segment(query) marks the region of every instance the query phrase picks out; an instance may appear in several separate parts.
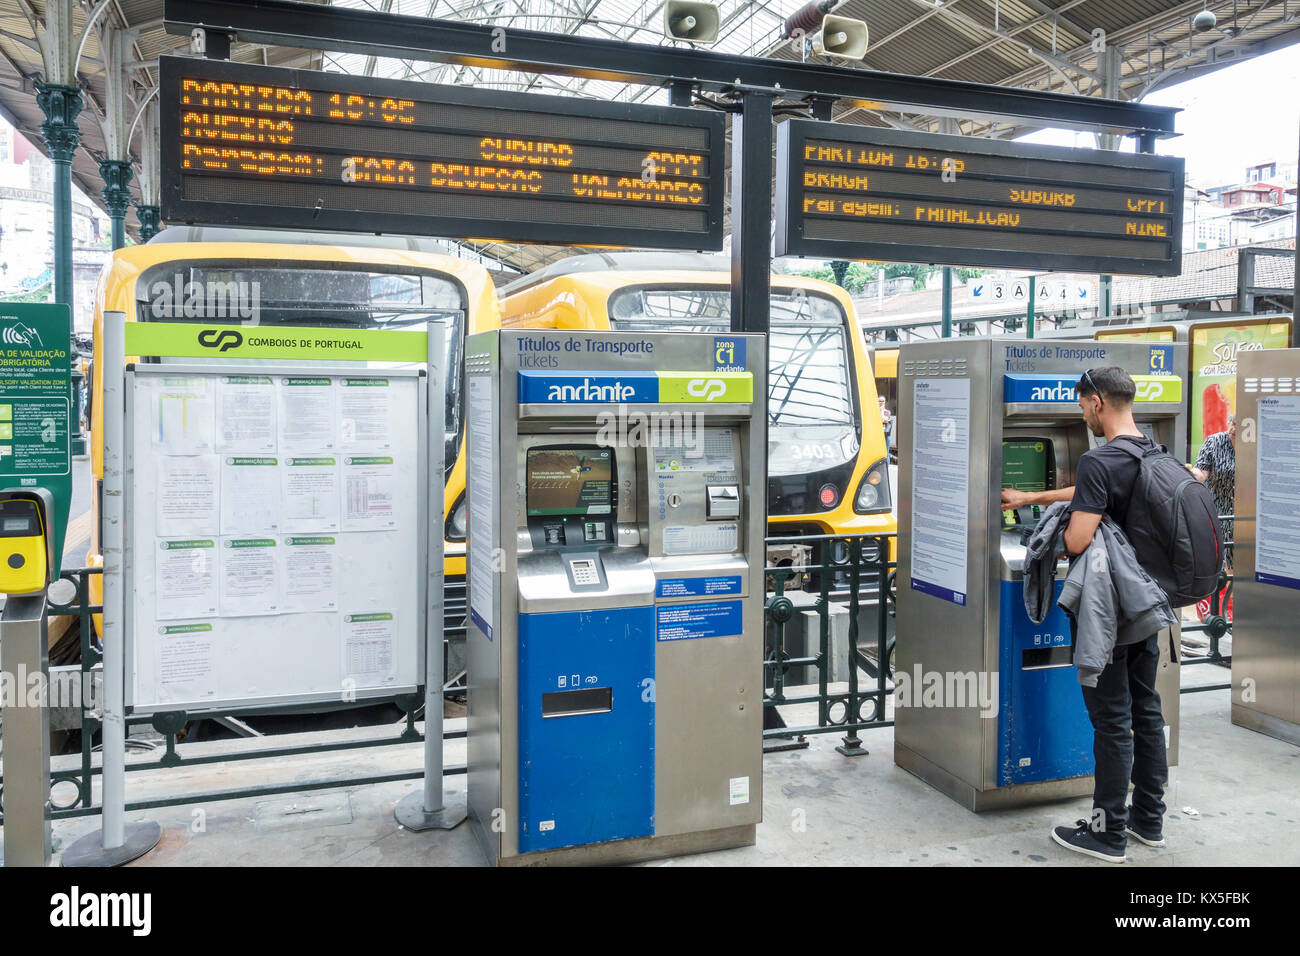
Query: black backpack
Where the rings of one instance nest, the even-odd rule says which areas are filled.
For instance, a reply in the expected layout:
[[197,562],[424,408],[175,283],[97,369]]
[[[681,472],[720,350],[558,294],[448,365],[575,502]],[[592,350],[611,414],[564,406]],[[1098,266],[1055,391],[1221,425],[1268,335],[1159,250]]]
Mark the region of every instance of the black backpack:
[[1174,607],[1193,605],[1216,591],[1225,556],[1223,533],[1214,497],[1207,487],[1161,445],[1143,449],[1130,441],[1118,445],[1139,460],[1139,471],[1124,528],[1140,564],[1163,589]]

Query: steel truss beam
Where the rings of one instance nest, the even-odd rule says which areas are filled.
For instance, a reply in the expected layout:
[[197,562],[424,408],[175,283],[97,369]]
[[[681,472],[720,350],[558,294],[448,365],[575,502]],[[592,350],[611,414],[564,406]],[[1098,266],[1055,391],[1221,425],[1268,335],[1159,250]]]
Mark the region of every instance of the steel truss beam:
[[275,0],[164,0],[164,16],[167,32],[185,36],[196,27],[232,34],[242,41],[318,50],[333,50],[485,68],[557,74],[635,84],[661,85],[672,80],[685,81],[714,93],[746,88],[779,93],[828,96],[869,108],[885,107],[936,116],[1027,122],[1054,127],[1141,133],[1158,137],[1174,135],[1175,109],[1095,98],[710,52],[508,28],[502,45],[490,26]]

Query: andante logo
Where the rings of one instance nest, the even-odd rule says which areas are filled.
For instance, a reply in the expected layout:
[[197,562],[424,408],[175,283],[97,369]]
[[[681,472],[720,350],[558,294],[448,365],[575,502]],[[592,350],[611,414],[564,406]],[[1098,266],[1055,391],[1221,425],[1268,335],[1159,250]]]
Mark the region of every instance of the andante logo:
[[220,330],[214,329],[206,329],[199,332],[198,337],[198,343],[204,347],[217,348],[222,352],[232,348],[237,348],[243,344],[243,336],[238,331],[227,329]]
[[1075,402],[1077,398],[1074,387],[1063,382],[1052,385],[1047,385],[1034,387],[1029,394],[1032,401],[1054,402]]
[[147,893],[81,893],[78,886],[73,885],[68,893],[56,893],[51,898],[50,926],[61,928],[130,928],[134,936],[141,937],[151,935],[152,895]]
[[635,396],[636,390],[633,385],[624,385],[621,381],[605,384],[593,383],[590,378],[584,378],[581,384],[552,384],[549,389],[546,400],[554,402],[624,402],[630,400]]

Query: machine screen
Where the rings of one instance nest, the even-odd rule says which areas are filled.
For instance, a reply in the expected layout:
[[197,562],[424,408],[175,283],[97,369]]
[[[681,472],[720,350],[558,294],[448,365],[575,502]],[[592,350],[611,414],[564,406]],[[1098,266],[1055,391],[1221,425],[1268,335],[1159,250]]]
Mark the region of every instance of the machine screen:
[[[1002,446],[1002,487],[1024,492],[1040,492],[1049,490],[1049,479],[1053,470],[1051,466],[1052,447],[1051,442],[1044,439],[1029,438],[1005,440]],[[1003,511],[1003,525],[1012,526],[1017,523],[1017,517],[1013,511]]]
[[565,516],[610,515],[613,511],[613,453],[610,448],[584,447],[528,449],[526,463],[527,516]]
[[27,532],[31,524],[28,518],[5,518],[3,522],[3,531],[8,533],[11,532]]

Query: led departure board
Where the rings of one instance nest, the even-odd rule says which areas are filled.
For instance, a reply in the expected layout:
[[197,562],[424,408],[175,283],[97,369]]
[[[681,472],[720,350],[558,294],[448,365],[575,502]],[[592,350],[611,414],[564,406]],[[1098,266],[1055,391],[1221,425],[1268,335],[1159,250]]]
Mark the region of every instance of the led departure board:
[[1150,155],[1029,145],[1002,141],[793,120],[778,127],[776,254],[978,266],[1024,266],[1038,269],[1173,276],[1180,273],[1183,188],[1183,159]]
[[724,189],[724,120],[720,114],[697,110],[484,90],[197,59],[160,58],[161,212],[165,221],[478,238],[524,242],[717,250],[721,248]]

